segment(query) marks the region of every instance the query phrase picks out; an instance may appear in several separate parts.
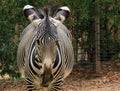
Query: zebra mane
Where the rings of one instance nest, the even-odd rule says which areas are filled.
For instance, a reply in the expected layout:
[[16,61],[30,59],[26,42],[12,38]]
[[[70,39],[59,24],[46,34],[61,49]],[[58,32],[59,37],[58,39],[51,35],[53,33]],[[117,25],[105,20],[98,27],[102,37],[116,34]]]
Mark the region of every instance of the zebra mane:
[[46,29],[46,31],[50,31],[51,29],[49,17],[49,10],[47,6],[44,10],[45,14],[45,18],[44,23],[46,27],[45,31]]
[[[54,38],[56,40],[58,38],[56,26],[50,21],[49,10],[47,7],[44,9],[44,19],[43,19],[38,27],[37,38],[38,39],[41,37],[46,38],[44,39],[49,39],[51,35],[53,39]],[[45,37],[43,37],[43,36],[44,36]]]

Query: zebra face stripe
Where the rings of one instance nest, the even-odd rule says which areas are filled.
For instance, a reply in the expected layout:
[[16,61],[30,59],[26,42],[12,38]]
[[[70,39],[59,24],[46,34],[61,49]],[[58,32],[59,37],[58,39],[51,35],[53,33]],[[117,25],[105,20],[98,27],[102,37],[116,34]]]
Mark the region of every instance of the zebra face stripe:
[[[37,29],[37,34],[34,36],[38,36],[36,37],[36,41],[35,45],[36,49],[34,50],[36,50],[36,54],[41,61],[43,61],[40,63],[46,63],[47,66],[48,63],[52,64],[54,61],[56,57],[57,45],[58,39],[57,30],[55,26],[52,22],[48,21],[50,22],[46,22],[44,19],[40,24]],[[49,60],[49,62],[48,62],[45,60]]]

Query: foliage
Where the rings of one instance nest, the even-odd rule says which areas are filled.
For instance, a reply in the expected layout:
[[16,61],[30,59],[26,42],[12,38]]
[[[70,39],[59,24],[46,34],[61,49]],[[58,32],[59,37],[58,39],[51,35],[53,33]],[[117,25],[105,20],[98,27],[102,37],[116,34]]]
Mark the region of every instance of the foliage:
[[[21,11],[23,6],[19,3],[17,2],[16,4],[15,0],[6,0],[8,1],[4,0],[1,0],[0,7],[0,18],[1,16],[0,21],[0,65],[1,63],[0,68],[2,72],[2,74],[5,74],[7,72],[12,74],[17,72],[17,70],[14,70],[17,68],[16,63],[16,52],[19,39],[19,33],[20,33],[22,29],[23,31],[23,26],[21,25],[25,25],[25,22],[21,21],[25,18],[20,17],[22,16]],[[17,1],[19,0],[16,0]]]
[[118,0],[112,1],[114,0],[106,0],[100,3],[101,7],[101,13],[100,11],[101,17],[100,15],[101,19],[101,49],[102,47],[101,51],[101,54],[102,60],[108,60],[114,57],[116,57],[116,56],[120,51],[118,49],[120,48],[120,44],[119,40],[120,41],[118,37],[120,30],[119,25],[120,19],[119,10],[120,12],[119,7],[119,2]]

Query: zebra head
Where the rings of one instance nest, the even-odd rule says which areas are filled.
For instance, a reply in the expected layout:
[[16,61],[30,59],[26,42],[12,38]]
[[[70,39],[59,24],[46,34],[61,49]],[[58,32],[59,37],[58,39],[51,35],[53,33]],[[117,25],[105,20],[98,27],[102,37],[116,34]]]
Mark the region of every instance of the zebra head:
[[46,8],[45,13],[46,11],[46,16],[40,24],[39,24],[37,33],[37,37],[35,45],[36,57],[36,58],[42,66],[42,75],[41,73],[42,80],[41,85],[46,86],[50,85],[49,84],[49,81],[50,83],[53,79],[53,73],[52,71],[54,63],[56,58],[57,52],[58,38],[56,26],[50,21],[48,14],[48,10]]

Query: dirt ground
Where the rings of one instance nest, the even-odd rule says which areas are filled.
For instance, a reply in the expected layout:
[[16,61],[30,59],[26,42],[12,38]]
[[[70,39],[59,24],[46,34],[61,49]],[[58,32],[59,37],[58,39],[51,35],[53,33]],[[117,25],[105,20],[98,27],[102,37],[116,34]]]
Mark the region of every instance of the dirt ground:
[[[98,73],[100,74],[94,74],[93,69],[92,71],[92,66],[85,64],[79,64],[75,65],[75,66],[72,72],[69,76],[65,81],[63,86],[62,91],[120,91],[120,61],[114,61],[116,62],[110,61],[112,62],[103,62],[102,65],[102,70]],[[0,91],[26,91],[26,89],[25,82],[22,80],[16,81],[0,80]]]

